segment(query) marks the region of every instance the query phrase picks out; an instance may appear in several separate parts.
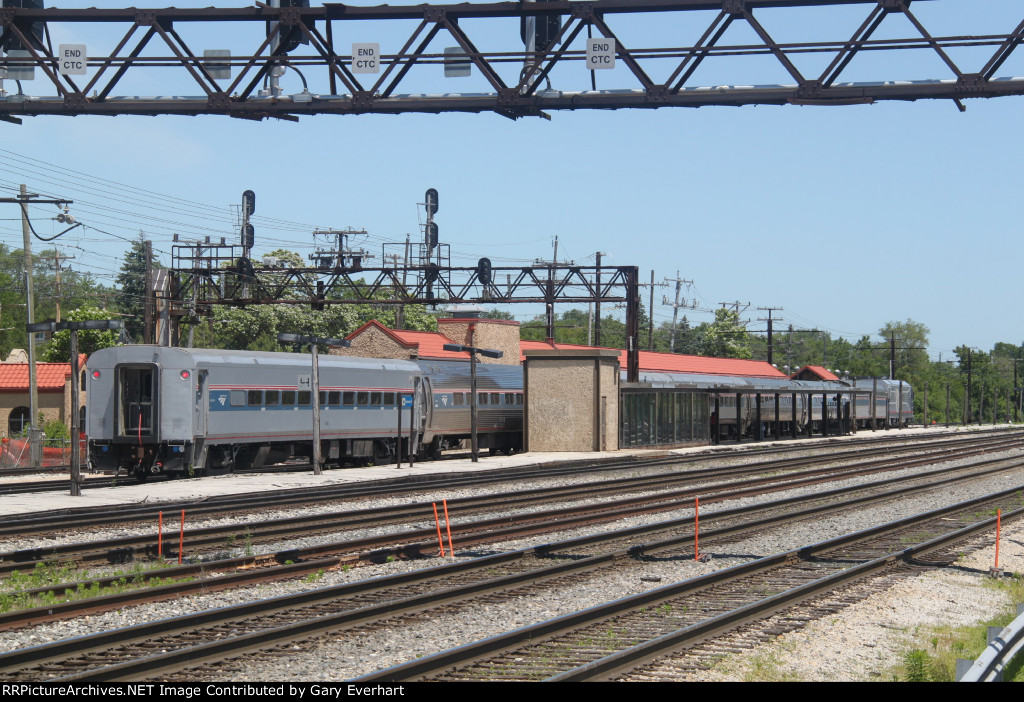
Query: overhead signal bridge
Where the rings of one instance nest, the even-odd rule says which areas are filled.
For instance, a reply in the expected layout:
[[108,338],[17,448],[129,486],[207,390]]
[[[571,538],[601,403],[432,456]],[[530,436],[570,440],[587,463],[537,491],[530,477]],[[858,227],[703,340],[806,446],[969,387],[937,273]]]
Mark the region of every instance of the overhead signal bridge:
[[[493,112],[512,118],[543,115],[558,110],[682,107],[764,104],[845,105],[890,100],[949,99],[963,108],[962,100],[1024,94],[1024,79],[997,75],[1024,38],[1024,21],[993,35],[934,36],[911,9],[910,0],[608,0],[354,6],[335,4],[304,8],[305,0],[285,0],[286,7],[163,9],[41,8],[43,0],[4,0],[0,21],[8,79],[21,81],[15,93],[8,82],[0,99],[0,119],[15,122],[32,115],[222,115],[251,119],[276,118],[294,120],[300,115],[389,113]],[[820,36],[811,41],[779,43],[766,28],[770,15],[800,8],[829,8],[842,5],[864,7],[864,18],[852,35]],[[699,70],[724,62],[739,57],[761,57],[783,80],[779,84],[747,85],[741,75],[723,85],[702,85]],[[673,36],[695,37],[691,44],[671,47],[639,46],[632,40],[638,21],[653,28],[679,27]],[[851,61],[864,54],[886,55],[886,79],[863,83],[848,77]],[[123,33],[108,46],[53,44],[50,37],[78,37],[98,23]],[[936,56],[939,75],[900,75],[899,59],[909,52]],[[202,35],[223,37],[244,52],[196,47],[184,37],[202,24]],[[118,94],[140,72],[159,97]],[[753,32],[754,43],[724,44],[727,30],[743,24]],[[472,73],[486,87],[474,92],[458,92],[450,79]],[[899,16],[907,38],[881,37],[893,16]],[[824,71],[800,70],[805,54],[826,58]],[[973,63],[963,66],[951,58],[965,48]],[[822,21],[816,31],[824,35],[843,23]],[[915,0],[914,9],[954,0]],[[521,32],[513,30],[509,18],[520,20]],[[984,15],[985,2],[970,11]]]
[[625,303],[628,370],[636,379],[639,357],[638,341],[640,304],[637,266],[580,266],[561,264],[524,267],[494,267],[484,258],[477,267],[420,266],[371,268],[292,268],[254,265],[244,256],[233,258],[242,247],[207,245],[175,246],[170,289],[170,318],[197,321],[197,317],[211,314],[214,305],[239,306],[272,304],[308,305],[318,310],[331,305],[358,304],[391,305],[418,304],[429,305],[467,303],[490,305],[520,303],[546,305],[548,338],[554,337],[554,304]]

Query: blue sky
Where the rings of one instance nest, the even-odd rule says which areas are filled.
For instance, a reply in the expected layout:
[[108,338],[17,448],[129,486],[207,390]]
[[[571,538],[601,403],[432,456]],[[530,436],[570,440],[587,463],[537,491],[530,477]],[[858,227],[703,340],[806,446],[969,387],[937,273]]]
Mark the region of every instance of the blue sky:
[[[257,123],[220,117],[29,117],[22,126],[0,124],[0,191],[27,183],[31,191],[75,200],[74,213],[91,227],[61,239],[75,266],[111,283],[127,244],[142,228],[168,254],[172,233],[234,237],[233,210],[245,188],[257,192],[256,252],[286,247],[306,254],[312,250],[312,227],[366,228],[368,250],[380,252],[380,242],[419,236],[422,194],[430,186],[440,191],[439,229],[458,266],[488,255],[496,265],[514,265],[552,256],[552,239],[558,235],[560,257],[588,265],[599,250],[612,265],[637,265],[643,282],[680,276],[696,283],[684,296],[710,309],[725,301],[749,302],[750,330],[764,329],[755,307],[783,307],[781,327],[818,328],[851,339],[874,334],[887,322],[912,319],[931,328],[930,355],[948,358],[959,343],[987,350],[997,341],[1022,343],[1024,327],[1016,308],[1022,213],[1019,124],[1023,98],[968,101],[963,114],[950,102],[927,101],[846,107],[750,107],[553,113],[551,121],[459,114],[303,118],[298,124],[273,121]],[[1008,32],[1024,17],[1017,1],[936,0],[911,7],[934,34]],[[861,6],[757,16],[780,41],[845,39],[868,12]],[[948,78],[948,69],[918,51],[896,60],[873,56],[851,66],[850,80]],[[710,19],[682,18],[679,23],[610,22],[633,45],[669,46],[693,41]],[[773,62],[740,61],[710,67],[696,84],[789,82]],[[17,210],[0,215],[0,241],[21,248]],[[428,74],[418,78],[426,88],[468,91],[482,88],[477,77],[442,84]],[[142,94],[168,93],[155,76],[141,76],[129,85]],[[1024,76],[1024,48],[998,74]],[[980,52],[967,50],[956,57],[969,71],[981,66]],[[671,309],[656,303],[672,289],[656,290],[655,322],[671,319]],[[496,49],[514,50],[516,43],[499,34],[487,37]],[[54,37],[57,42],[102,41],[101,29],[86,37]],[[911,36],[906,25],[893,22],[889,36]],[[750,31],[741,27],[726,43],[744,43]],[[711,314],[690,311],[691,322],[707,321]],[[60,230],[41,218],[40,234]],[[521,307],[509,310],[521,317],[535,312]],[[578,76],[553,77],[569,86]],[[391,38],[381,29],[383,52]]]

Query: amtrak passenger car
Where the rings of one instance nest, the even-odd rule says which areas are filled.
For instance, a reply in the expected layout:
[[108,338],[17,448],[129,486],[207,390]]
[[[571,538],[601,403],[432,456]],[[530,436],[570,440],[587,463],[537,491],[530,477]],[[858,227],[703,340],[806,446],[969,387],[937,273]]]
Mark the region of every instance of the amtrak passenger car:
[[[142,479],[153,474],[189,475],[212,470],[257,467],[296,456],[312,456],[312,421],[311,360],[309,354],[171,348],[146,345],[130,345],[99,350],[90,357],[87,422],[91,459],[98,470],[126,472]],[[469,389],[469,363],[430,364],[421,362],[322,355],[318,357],[321,450],[327,463],[393,461],[397,452],[436,455],[470,433],[469,405],[449,410],[454,403],[453,389]],[[512,401],[480,408],[479,417],[482,448],[513,450],[521,446],[522,412],[522,374],[518,368],[478,365],[478,390],[498,391]]]

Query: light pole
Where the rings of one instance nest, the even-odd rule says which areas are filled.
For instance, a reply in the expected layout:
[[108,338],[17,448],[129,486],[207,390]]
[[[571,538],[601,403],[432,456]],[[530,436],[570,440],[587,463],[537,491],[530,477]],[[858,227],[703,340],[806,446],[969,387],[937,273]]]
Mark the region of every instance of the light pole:
[[71,455],[70,460],[71,496],[81,496],[81,477],[80,473],[81,457],[80,437],[81,431],[79,408],[80,388],[80,369],[78,363],[78,332],[82,330],[113,330],[120,329],[122,325],[119,320],[87,320],[83,321],[46,322],[27,325],[29,333],[44,332],[58,330],[70,330],[71,402]]
[[444,344],[443,349],[450,351],[460,352],[464,351],[470,353],[471,429],[471,453],[473,462],[478,462],[477,410],[477,379],[476,374],[477,354],[489,358],[503,358],[503,352],[495,349],[485,349],[457,344]]
[[310,344],[312,360],[311,397],[313,412],[313,462],[315,475],[322,475],[320,435],[318,348],[319,344],[338,347],[349,347],[350,343],[348,340],[307,335],[278,333],[277,338],[278,342],[291,343]]

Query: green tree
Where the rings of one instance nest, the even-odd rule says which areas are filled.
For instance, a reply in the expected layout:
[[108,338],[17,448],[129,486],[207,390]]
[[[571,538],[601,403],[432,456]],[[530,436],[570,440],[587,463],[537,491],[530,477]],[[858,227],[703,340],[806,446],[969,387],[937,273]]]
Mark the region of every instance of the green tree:
[[[120,332],[115,330],[80,330],[78,334],[78,347],[79,353],[88,355],[99,349],[111,347],[119,344]],[[60,330],[55,332],[46,347],[40,354],[40,359],[47,362],[68,362],[70,358],[70,330]],[[111,319],[110,312],[91,306],[84,306],[68,312],[63,316],[65,321],[104,320]]]
[[928,335],[930,331],[926,325],[908,319],[904,322],[889,322],[879,331],[879,335],[884,339],[890,350],[895,348],[895,368],[894,379],[910,380],[923,374],[928,364]]
[[698,326],[702,339],[700,350],[700,355],[726,358],[748,359],[752,356],[750,348],[749,334],[740,319],[737,311],[720,308],[715,311],[715,320],[709,324],[703,323]]
[[[126,333],[132,339],[139,343],[143,339],[145,327],[146,267],[147,252],[145,236],[140,232],[138,240],[132,242],[131,247],[125,254],[121,270],[116,280],[117,290],[115,297],[116,305],[122,314]],[[162,268],[155,260],[150,263],[152,268]]]

